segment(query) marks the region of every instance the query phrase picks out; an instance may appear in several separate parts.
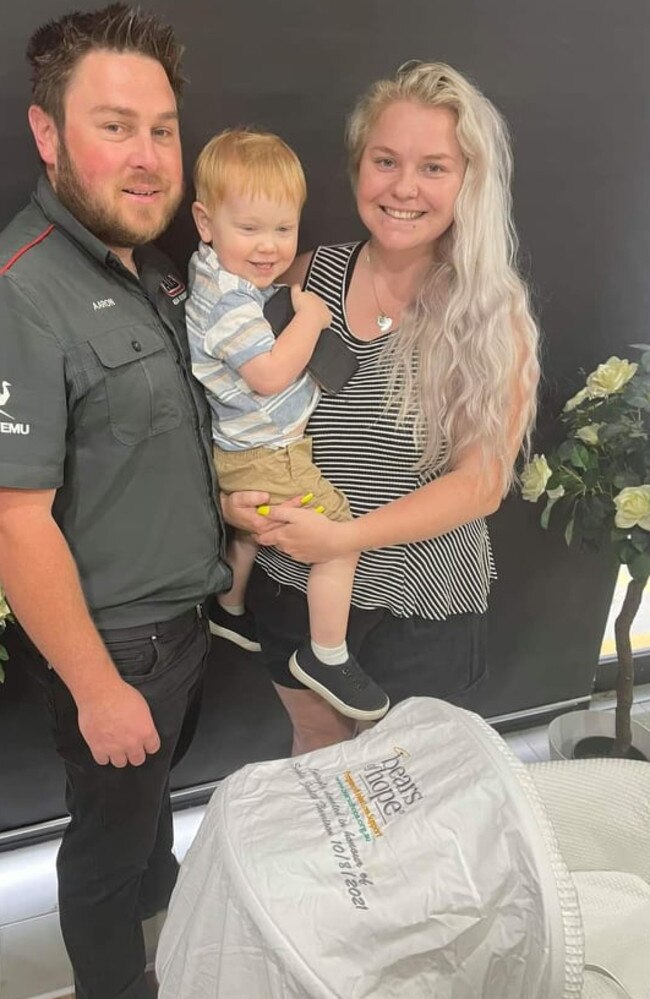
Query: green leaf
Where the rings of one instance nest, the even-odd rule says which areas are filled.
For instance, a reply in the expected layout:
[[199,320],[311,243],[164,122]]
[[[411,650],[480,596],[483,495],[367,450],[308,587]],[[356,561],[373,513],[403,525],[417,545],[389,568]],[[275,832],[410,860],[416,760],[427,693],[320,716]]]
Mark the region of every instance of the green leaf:
[[557,453],[558,459],[561,461],[567,461],[569,460],[574,448],[574,444],[572,440],[563,442],[558,448]]
[[636,549],[628,540],[621,542],[618,549],[618,557],[621,562],[629,566],[633,561],[639,557],[639,553]]
[[0,665],[0,683],[4,683],[5,679],[5,672],[1,664]]
[[548,529],[550,516],[553,507],[559,499],[551,499],[549,498],[543,511],[540,518],[540,524],[545,530]]
[[608,496],[593,496],[591,499],[591,506],[594,514],[603,520],[610,517],[613,513],[615,508],[612,502]]
[[581,457],[583,460],[585,469],[588,470],[598,468],[599,459],[598,458],[598,451],[594,448],[581,444],[577,445],[585,450],[581,453]]
[[0,661],[6,661],[9,659],[9,655],[6,649],[3,645],[0,645]]
[[635,525],[628,533],[630,542],[638,552],[645,552],[650,541],[650,533],[642,528]]
[[613,485],[619,490],[627,487],[641,485],[642,483],[642,479],[637,473],[630,469],[626,469],[615,474],[612,480]]
[[602,444],[606,444],[610,443],[620,436],[627,436],[628,431],[626,425],[622,423],[610,422],[601,426],[599,430],[599,442]]
[[626,401],[632,406],[644,410],[650,409],[650,392],[642,386],[631,386],[626,393]]
[[572,516],[566,526],[564,533],[565,540],[567,545],[571,544],[573,537],[575,518]]
[[582,470],[586,468],[586,462],[582,452],[584,450],[581,445],[575,444],[572,449],[569,458],[569,463],[576,468]]
[[559,468],[558,471],[558,475],[556,485],[562,485],[565,489],[566,495],[574,494],[581,491],[581,482],[576,478],[576,474],[574,471],[563,468]]
[[628,566],[631,576],[636,580],[642,580],[647,579],[650,575],[650,553],[643,553],[635,555],[637,556],[629,562]]

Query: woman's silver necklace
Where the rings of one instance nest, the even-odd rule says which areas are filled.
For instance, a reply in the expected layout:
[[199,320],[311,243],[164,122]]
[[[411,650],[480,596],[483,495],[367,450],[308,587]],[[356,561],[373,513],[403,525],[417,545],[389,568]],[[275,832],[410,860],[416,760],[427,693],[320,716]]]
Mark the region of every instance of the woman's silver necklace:
[[377,326],[381,333],[385,333],[389,332],[393,325],[393,318],[387,315],[385,311],[382,307],[378,297],[372,267],[369,249],[366,248],[365,254],[370,276],[371,284],[374,296],[379,312],[375,320]]

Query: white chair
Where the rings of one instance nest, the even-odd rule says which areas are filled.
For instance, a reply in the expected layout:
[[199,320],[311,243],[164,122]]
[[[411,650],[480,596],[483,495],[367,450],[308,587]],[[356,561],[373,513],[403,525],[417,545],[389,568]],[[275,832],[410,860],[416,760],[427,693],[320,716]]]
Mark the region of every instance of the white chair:
[[159,999],[452,999],[647,999],[650,995],[650,773],[646,764],[604,761],[523,766],[496,733],[477,716],[437,700],[420,698],[400,703],[378,725],[355,740],[297,758],[250,765],[230,777],[215,792],[199,832],[184,861],[158,948]]

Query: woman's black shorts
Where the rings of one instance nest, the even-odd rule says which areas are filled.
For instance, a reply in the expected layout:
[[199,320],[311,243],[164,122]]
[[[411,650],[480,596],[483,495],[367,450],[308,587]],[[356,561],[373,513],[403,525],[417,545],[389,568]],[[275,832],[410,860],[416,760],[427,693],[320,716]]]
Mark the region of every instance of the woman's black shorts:
[[[363,610],[352,607],[348,631],[348,646],[362,667],[388,694],[393,704],[410,696],[426,696],[439,697],[471,709],[475,689],[487,672],[487,626],[485,614],[469,613],[454,615],[443,621],[430,621],[418,617],[398,618],[385,609]],[[294,588],[278,584],[255,565],[247,593],[247,602],[255,617],[262,648],[259,658],[277,685],[301,689],[302,685],[288,670],[288,659],[309,633],[306,596]]]

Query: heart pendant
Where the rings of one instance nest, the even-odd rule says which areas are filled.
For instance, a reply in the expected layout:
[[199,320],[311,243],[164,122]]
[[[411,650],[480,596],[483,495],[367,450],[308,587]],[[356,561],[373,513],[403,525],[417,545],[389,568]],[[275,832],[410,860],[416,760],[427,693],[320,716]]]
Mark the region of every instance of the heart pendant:
[[393,319],[382,313],[376,317],[376,324],[382,333],[387,333],[391,328],[393,324]]

